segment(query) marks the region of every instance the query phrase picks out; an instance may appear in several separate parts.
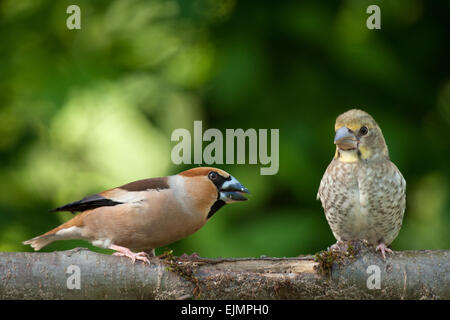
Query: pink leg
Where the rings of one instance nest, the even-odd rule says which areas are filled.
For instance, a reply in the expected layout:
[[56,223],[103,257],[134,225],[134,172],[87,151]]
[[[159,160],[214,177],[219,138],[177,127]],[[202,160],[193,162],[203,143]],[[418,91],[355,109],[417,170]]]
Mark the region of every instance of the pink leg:
[[340,249],[338,243],[338,242],[334,244],[329,247],[328,250],[333,251],[340,251]]
[[344,251],[344,252],[348,250],[348,246],[344,241],[338,240],[335,244],[331,245],[327,250],[332,251]]
[[133,261],[133,265],[137,259],[144,262],[150,264],[150,262],[148,258],[148,254],[144,252],[134,253],[129,249],[128,248],[116,245],[112,245],[108,248],[110,249],[118,251],[112,254],[115,256],[124,256],[129,258]]
[[380,243],[376,248],[376,251],[381,251],[381,253],[384,261],[385,260],[386,260],[385,252],[392,253],[393,253],[393,251],[387,247],[384,243]]

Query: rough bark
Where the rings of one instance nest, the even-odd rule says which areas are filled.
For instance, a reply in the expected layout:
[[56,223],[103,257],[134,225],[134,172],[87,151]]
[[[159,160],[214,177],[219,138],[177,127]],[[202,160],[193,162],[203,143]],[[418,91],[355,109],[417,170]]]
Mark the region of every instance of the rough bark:
[[[152,258],[150,265],[137,261],[134,265],[129,259],[96,253],[80,248],[68,251],[45,253],[26,253],[0,252],[0,299],[450,299],[450,251],[410,251],[396,252],[383,261],[380,254],[358,242],[350,247],[346,252],[323,252],[315,256],[304,256],[293,258],[227,259],[208,259],[193,257],[182,257],[176,258],[169,255],[161,258]],[[367,278],[372,275],[366,271],[369,265],[379,266],[381,274],[381,289],[367,289]],[[69,265],[77,265],[80,269],[81,289],[67,289],[67,279],[72,275],[66,272]]]

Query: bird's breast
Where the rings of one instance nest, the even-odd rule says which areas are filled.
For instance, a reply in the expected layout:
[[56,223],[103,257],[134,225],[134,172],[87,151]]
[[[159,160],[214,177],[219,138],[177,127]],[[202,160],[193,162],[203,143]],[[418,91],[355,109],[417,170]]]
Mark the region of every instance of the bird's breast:
[[206,223],[206,218],[194,211],[189,211],[187,207],[175,199],[173,193],[170,189],[161,190],[148,192],[144,199],[135,202],[118,205],[111,207],[103,207],[95,210],[85,219],[85,223],[89,237],[94,240],[110,241],[113,244],[127,247],[131,249],[140,250],[152,249],[169,244],[185,237],[193,233]]
[[319,193],[326,216],[335,237],[340,240],[347,240],[360,239],[369,237],[371,232],[370,228],[371,220],[370,203],[371,199],[365,189],[361,187],[359,176],[362,170],[360,162],[343,162],[336,160],[330,164],[325,174],[320,187]]

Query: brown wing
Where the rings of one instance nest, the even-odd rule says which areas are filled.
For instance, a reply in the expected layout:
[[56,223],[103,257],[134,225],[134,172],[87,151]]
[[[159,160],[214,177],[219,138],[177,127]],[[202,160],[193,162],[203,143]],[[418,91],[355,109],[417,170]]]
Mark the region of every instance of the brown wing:
[[127,202],[134,201],[135,197],[129,196],[135,192],[150,190],[155,190],[168,189],[169,187],[166,176],[161,178],[154,178],[135,181],[116,188],[111,189],[94,195],[88,196],[82,199],[51,210],[53,212],[60,211],[81,212],[105,206],[113,206]]

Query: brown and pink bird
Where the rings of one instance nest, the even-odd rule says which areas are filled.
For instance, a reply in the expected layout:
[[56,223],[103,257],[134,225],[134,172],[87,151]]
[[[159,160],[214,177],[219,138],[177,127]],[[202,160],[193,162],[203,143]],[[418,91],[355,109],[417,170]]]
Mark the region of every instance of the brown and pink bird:
[[367,113],[361,110],[353,109],[342,114],[336,119],[334,144],[336,144],[336,152],[321,181],[317,197],[321,201],[328,222],[335,237],[338,241],[365,240],[377,248],[385,260],[385,252],[393,253],[388,247],[397,236],[401,228],[406,204],[406,182],[396,165],[390,161],[388,149],[381,130],[373,118]]
[[188,170],[172,176],[140,180],[90,196],[52,210],[61,211],[82,212],[70,220],[54,229],[23,243],[38,250],[51,243],[58,240],[80,239],[89,241],[95,246],[115,250],[114,255],[129,257],[132,261],[139,260],[149,263],[148,256],[154,255],[154,249],[164,246],[186,237],[196,232],[221,208],[228,203],[248,200],[244,195],[250,191],[232,176],[223,170],[209,167],[200,167]]

